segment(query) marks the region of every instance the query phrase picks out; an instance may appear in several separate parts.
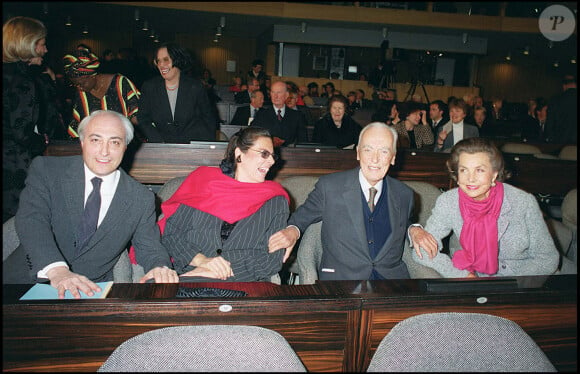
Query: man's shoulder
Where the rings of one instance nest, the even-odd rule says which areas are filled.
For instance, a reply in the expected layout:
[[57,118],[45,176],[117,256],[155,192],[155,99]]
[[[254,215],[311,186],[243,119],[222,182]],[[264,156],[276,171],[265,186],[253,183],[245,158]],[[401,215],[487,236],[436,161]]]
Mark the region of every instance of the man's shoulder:
[[78,155],[73,156],[39,156],[34,158],[31,165],[32,169],[38,168],[43,171],[58,172],[64,172],[68,170],[72,167],[78,166],[82,161],[82,156]]
[[337,172],[323,175],[319,177],[319,182],[324,183],[329,183],[334,184],[339,181],[344,181],[350,179],[358,179],[358,172],[360,168],[358,167],[351,169]]

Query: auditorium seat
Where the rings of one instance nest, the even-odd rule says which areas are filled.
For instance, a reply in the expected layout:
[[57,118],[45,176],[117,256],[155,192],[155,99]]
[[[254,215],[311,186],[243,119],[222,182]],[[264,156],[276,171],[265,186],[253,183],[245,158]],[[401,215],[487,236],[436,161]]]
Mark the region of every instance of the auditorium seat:
[[565,160],[571,160],[576,161],[577,159],[577,146],[575,145],[567,145],[563,147],[559,153],[558,158]]
[[305,368],[294,350],[282,335],[275,331],[257,326],[227,325],[204,325],[202,326],[177,326],[161,328],[136,335],[119,345],[97,371],[102,372],[235,372],[306,372]]
[[474,313],[428,313],[410,317],[396,324],[382,340],[370,361],[368,372],[510,372],[555,372],[556,369],[539,346],[517,323],[504,318],[486,314]]
[[508,142],[501,147],[501,151],[505,153],[526,154],[538,154],[542,153],[539,147],[530,144],[520,143],[512,143]]
[[562,202],[561,210],[562,214],[562,221],[552,218],[547,219],[546,222],[554,240],[555,244],[561,255],[561,262],[557,274],[577,274],[577,189],[574,189],[567,193]]

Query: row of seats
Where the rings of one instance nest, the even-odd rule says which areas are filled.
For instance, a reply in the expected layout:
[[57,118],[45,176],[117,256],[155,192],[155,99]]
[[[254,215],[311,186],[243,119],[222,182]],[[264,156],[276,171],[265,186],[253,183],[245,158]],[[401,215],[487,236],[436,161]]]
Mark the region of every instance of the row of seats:
[[[555,368],[543,351],[517,323],[497,316],[477,313],[427,313],[408,318],[396,324],[381,341],[369,363],[367,372],[399,372],[403,371],[420,372],[479,372],[556,372]],[[171,371],[220,372],[307,372],[306,368],[287,340],[276,331],[256,326],[232,325],[209,325],[205,326],[173,326],[149,331],[130,338],[115,349],[98,371],[103,372],[167,372]]]
[[531,144],[519,143],[506,143],[501,147],[501,151],[505,153],[522,154],[531,154],[538,158],[551,159],[571,160],[576,161],[577,159],[577,145],[567,145],[562,148],[557,156],[543,153],[539,147]]

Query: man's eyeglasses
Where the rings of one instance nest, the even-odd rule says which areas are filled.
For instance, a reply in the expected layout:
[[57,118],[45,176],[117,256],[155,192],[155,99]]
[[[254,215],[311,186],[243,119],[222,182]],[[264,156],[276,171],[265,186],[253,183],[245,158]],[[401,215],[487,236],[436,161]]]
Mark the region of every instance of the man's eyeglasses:
[[260,153],[262,158],[264,159],[268,159],[271,155],[275,163],[279,158],[279,156],[266,150],[258,150],[250,148],[249,149],[251,150]]

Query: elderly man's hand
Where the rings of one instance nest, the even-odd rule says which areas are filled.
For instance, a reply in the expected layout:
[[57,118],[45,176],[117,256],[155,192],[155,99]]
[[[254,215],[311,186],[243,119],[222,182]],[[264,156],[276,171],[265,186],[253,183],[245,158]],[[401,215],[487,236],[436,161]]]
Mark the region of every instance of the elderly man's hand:
[[286,251],[283,258],[283,262],[286,262],[292,251],[292,250],[298,239],[300,234],[297,228],[293,226],[288,227],[279,231],[271,236],[269,239],[268,246],[269,253],[272,253],[280,249],[284,249],[284,247]]
[[419,258],[423,258],[420,249],[424,249],[427,253],[430,259],[436,256],[438,252],[438,244],[436,239],[429,233],[420,227],[414,226],[409,229],[409,233],[411,238],[412,245]]
[[81,297],[79,290],[89,296],[93,296],[95,292],[100,292],[101,288],[85,276],[71,272],[66,266],[58,266],[46,272],[52,286],[58,290],[58,296],[61,300],[64,298],[66,289],[70,291],[73,297],[78,299]]
[[144,283],[151,279],[154,279],[155,283],[179,283],[179,277],[175,270],[169,268],[164,266],[165,267],[157,267],[152,269],[140,279],[139,283]]

